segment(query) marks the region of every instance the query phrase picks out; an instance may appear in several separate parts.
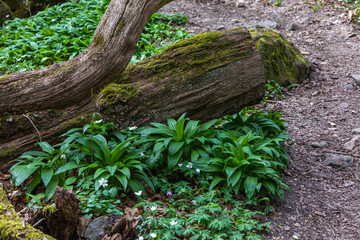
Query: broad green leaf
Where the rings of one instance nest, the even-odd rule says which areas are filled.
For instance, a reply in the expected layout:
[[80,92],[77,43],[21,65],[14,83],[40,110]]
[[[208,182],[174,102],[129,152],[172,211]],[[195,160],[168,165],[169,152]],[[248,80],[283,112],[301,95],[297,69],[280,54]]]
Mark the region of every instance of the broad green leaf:
[[193,162],[193,163],[197,161],[200,155],[198,151],[197,150],[193,150],[191,153],[191,162]]
[[30,45],[33,50],[38,50],[39,48],[38,44],[35,42],[30,42]]
[[13,169],[12,175],[15,180],[15,186],[19,186],[21,184],[31,175],[39,168],[36,166],[29,167],[28,165],[21,165]]
[[227,175],[228,178],[230,178],[234,172],[239,168],[237,167],[231,167],[227,166],[225,169],[225,171]]
[[125,175],[129,180],[131,176],[131,174],[130,169],[128,167],[124,167],[118,170]]
[[96,170],[94,174],[94,179],[97,179],[100,175],[106,171],[106,169],[102,168],[100,168]]
[[211,183],[209,187],[209,191],[211,191],[218,183],[222,181],[226,181],[226,179],[222,177],[218,176],[216,176]]
[[169,154],[168,157],[168,166],[171,170],[172,169],[178,164],[179,160],[181,157],[183,153],[183,150],[179,150],[176,154],[172,155]]
[[244,187],[246,195],[251,198],[253,196],[256,186],[258,182],[258,178],[257,177],[247,176],[244,182]]
[[117,165],[113,165],[115,166],[107,166],[108,169],[111,176],[113,176],[117,169]]
[[43,168],[41,171],[41,178],[43,182],[45,187],[47,186],[51,179],[52,179],[53,175],[54,172],[52,168]]
[[178,121],[176,127],[176,140],[179,141],[183,139],[184,133],[184,127],[185,119],[181,119],[183,120]]
[[215,124],[218,120],[219,119],[216,119],[212,120],[203,124],[199,126],[199,132],[208,130],[209,128]]
[[55,173],[60,173],[68,171],[73,169],[78,168],[85,166],[85,163],[81,163],[77,164],[75,161],[72,161],[68,162],[59,168],[58,169]]
[[64,186],[67,186],[73,184],[77,179],[77,177],[73,176],[74,177],[67,178],[64,183]]
[[184,134],[184,138],[186,139],[192,137],[195,132],[197,131],[198,127],[199,121],[190,120],[187,124],[185,128]]
[[126,191],[128,183],[128,178],[123,174],[115,174],[115,176],[121,184],[123,188],[124,191]]
[[58,186],[59,180],[57,179],[52,179],[47,186],[45,191],[46,197],[45,201],[47,202],[54,194],[56,190],[56,186]]
[[40,142],[38,143],[42,150],[50,154],[55,150],[49,143],[45,142]]
[[167,120],[168,126],[169,128],[175,131],[176,127],[176,122],[177,124],[176,120],[175,120],[172,118],[168,118]]
[[172,141],[171,143],[170,141],[169,148],[169,154],[171,155],[175,155],[184,144],[184,142],[178,142]]
[[41,175],[37,174],[32,180],[28,187],[26,187],[26,191],[27,193],[31,193],[33,189],[36,189],[34,188],[38,186],[37,185],[41,182]]
[[230,186],[234,186],[240,181],[241,181],[240,179],[242,175],[242,171],[240,170],[235,171],[229,178],[228,176],[228,185]]

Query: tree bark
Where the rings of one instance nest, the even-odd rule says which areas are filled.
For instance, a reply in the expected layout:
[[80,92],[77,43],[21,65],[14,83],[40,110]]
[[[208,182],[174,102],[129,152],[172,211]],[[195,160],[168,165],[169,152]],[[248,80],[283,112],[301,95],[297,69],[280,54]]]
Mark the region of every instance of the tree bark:
[[169,117],[178,117],[186,111],[188,117],[193,119],[208,120],[239,112],[244,107],[256,104],[261,101],[265,91],[265,77],[261,59],[250,34],[246,28],[237,28],[229,31],[213,33],[204,33],[180,42],[169,47],[159,54],[145,60],[139,63],[130,65],[120,76],[117,81],[107,86],[100,94],[96,102],[99,111],[107,121],[114,122],[116,127],[121,128],[143,125],[150,122],[163,122]]
[[89,47],[80,55],[66,62],[55,64],[43,70],[7,75],[0,77],[0,117],[48,109],[62,109],[78,103],[90,97],[93,90],[95,92],[118,77],[125,68],[130,60],[135,50],[138,41],[148,18],[158,9],[172,0],[113,0],[109,5],[95,32],[93,40]]

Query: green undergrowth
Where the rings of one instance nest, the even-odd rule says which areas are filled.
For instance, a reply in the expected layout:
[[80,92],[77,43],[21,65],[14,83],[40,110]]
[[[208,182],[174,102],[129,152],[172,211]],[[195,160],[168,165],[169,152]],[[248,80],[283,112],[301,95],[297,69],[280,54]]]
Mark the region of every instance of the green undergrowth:
[[[86,49],[91,42],[98,23],[105,11],[110,1],[106,0],[94,1],[96,0],[81,0],[77,1],[71,1],[58,5],[50,7],[39,13],[31,17],[23,19],[18,18],[6,21],[0,30],[0,75],[8,73],[41,69],[52,64],[68,60],[78,55]],[[158,52],[166,46],[180,39],[188,38],[190,35],[183,29],[177,26],[183,26],[186,22],[188,18],[183,15],[176,15],[170,16],[163,14],[155,13],[148,21],[137,45],[136,51],[130,62],[140,61]]]
[[360,22],[360,1],[358,0],[345,0],[343,1],[352,5],[350,8],[351,11],[353,11],[352,20],[353,22],[358,23]]
[[[283,199],[284,189],[289,188],[282,182],[281,173],[287,166],[288,159],[285,144],[290,139],[286,132],[286,126],[279,113],[260,112],[252,110],[244,110],[238,113],[203,123],[187,118],[185,114],[176,120],[171,118],[165,123],[151,123],[151,126],[138,128],[134,126],[116,132],[112,123],[105,123],[97,116],[82,128],[71,129],[61,136],[64,141],[53,146],[46,142],[37,143],[41,150],[26,152],[13,162],[10,172],[15,186],[22,187],[29,200],[29,206],[37,208],[52,204],[56,186],[75,190],[81,201],[80,208],[87,218],[111,213],[122,214],[129,198],[138,203],[134,208],[143,209],[138,237],[164,239],[236,239],[262,239],[258,234],[269,229],[269,223],[260,223],[259,216],[272,210],[269,204],[273,198]],[[258,211],[249,211],[249,204],[253,204],[252,208]]]

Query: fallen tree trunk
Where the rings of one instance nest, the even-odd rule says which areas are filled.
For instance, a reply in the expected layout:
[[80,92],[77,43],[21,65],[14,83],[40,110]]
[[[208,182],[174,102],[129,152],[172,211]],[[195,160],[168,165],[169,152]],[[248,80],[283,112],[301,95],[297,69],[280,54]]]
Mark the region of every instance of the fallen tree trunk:
[[[59,142],[58,136],[71,128],[80,127],[89,122],[94,112],[99,113],[105,120],[114,122],[117,129],[125,128],[131,126],[140,126],[152,121],[161,122],[170,117],[176,117],[187,111],[189,118],[206,120],[237,112],[244,107],[255,104],[261,100],[264,93],[265,79],[274,80],[283,85],[303,82],[309,70],[309,63],[294,46],[277,32],[267,29],[250,30],[239,28],[231,31],[216,33],[205,33],[190,39],[181,41],[169,47],[157,55],[138,63],[129,65],[124,72],[120,73],[116,80],[109,84],[98,94],[94,94],[73,106],[56,109],[50,109],[0,118],[0,162],[4,163],[30,149],[34,148],[34,143],[41,141]],[[2,164],[0,169],[9,167]],[[260,50],[259,54],[256,48]]]
[[[262,63],[250,34],[246,28],[239,28],[230,31],[215,33],[204,33],[190,39],[182,41],[167,48],[163,52],[137,64],[131,64],[115,81],[104,88],[100,93],[73,106],[58,110],[54,109],[32,112],[25,115],[16,115],[1,119],[0,146],[0,156],[7,157],[12,154],[16,155],[33,147],[34,143],[38,141],[50,140],[72,127],[80,127],[89,122],[93,112],[97,112],[106,120],[114,122],[117,129],[135,125],[139,126],[152,121],[162,122],[169,117],[176,117],[187,111],[190,118],[206,120],[237,112],[244,107],[255,104],[261,100],[264,93],[265,79]],[[92,103],[91,98],[97,103]]]

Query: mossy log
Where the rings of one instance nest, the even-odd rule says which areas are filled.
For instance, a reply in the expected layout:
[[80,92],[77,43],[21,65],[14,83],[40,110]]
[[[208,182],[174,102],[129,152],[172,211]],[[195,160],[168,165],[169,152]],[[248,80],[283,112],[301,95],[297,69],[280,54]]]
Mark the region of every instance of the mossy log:
[[261,101],[265,90],[265,77],[261,60],[250,33],[246,28],[238,28],[230,31],[211,33],[203,33],[189,39],[181,41],[168,47],[159,54],[138,63],[129,65],[117,80],[103,89],[96,100],[96,104],[105,119],[114,122],[117,127],[125,127],[153,122],[163,122],[168,117],[177,117],[186,111],[189,118],[203,120],[207,120],[234,113],[247,106],[253,105]]
[[[282,84],[299,83],[303,81],[308,71],[309,63],[291,43],[275,31],[268,29],[258,29],[249,31],[245,28],[238,28],[230,31],[213,33],[204,33],[189,39],[181,41],[165,49],[160,53],[139,63],[129,65],[119,76],[115,81],[109,84],[99,93],[80,102],[73,106],[60,109],[50,109],[0,118],[0,158],[5,162],[27,150],[34,148],[34,143],[41,141],[59,142],[58,136],[69,129],[75,127],[81,127],[90,121],[92,113],[96,112],[102,116],[105,120],[114,122],[117,129],[143,125],[153,121],[162,122],[169,117],[177,117],[186,111],[192,119],[207,120],[236,112],[244,107],[258,103],[263,97],[266,80],[275,80]],[[2,164],[3,168],[9,167]]]
[[0,186],[0,239],[17,239],[40,240],[46,240],[44,239],[52,240],[56,240],[49,236],[34,228],[30,225],[23,222],[15,212],[13,207],[8,201],[4,191]]

